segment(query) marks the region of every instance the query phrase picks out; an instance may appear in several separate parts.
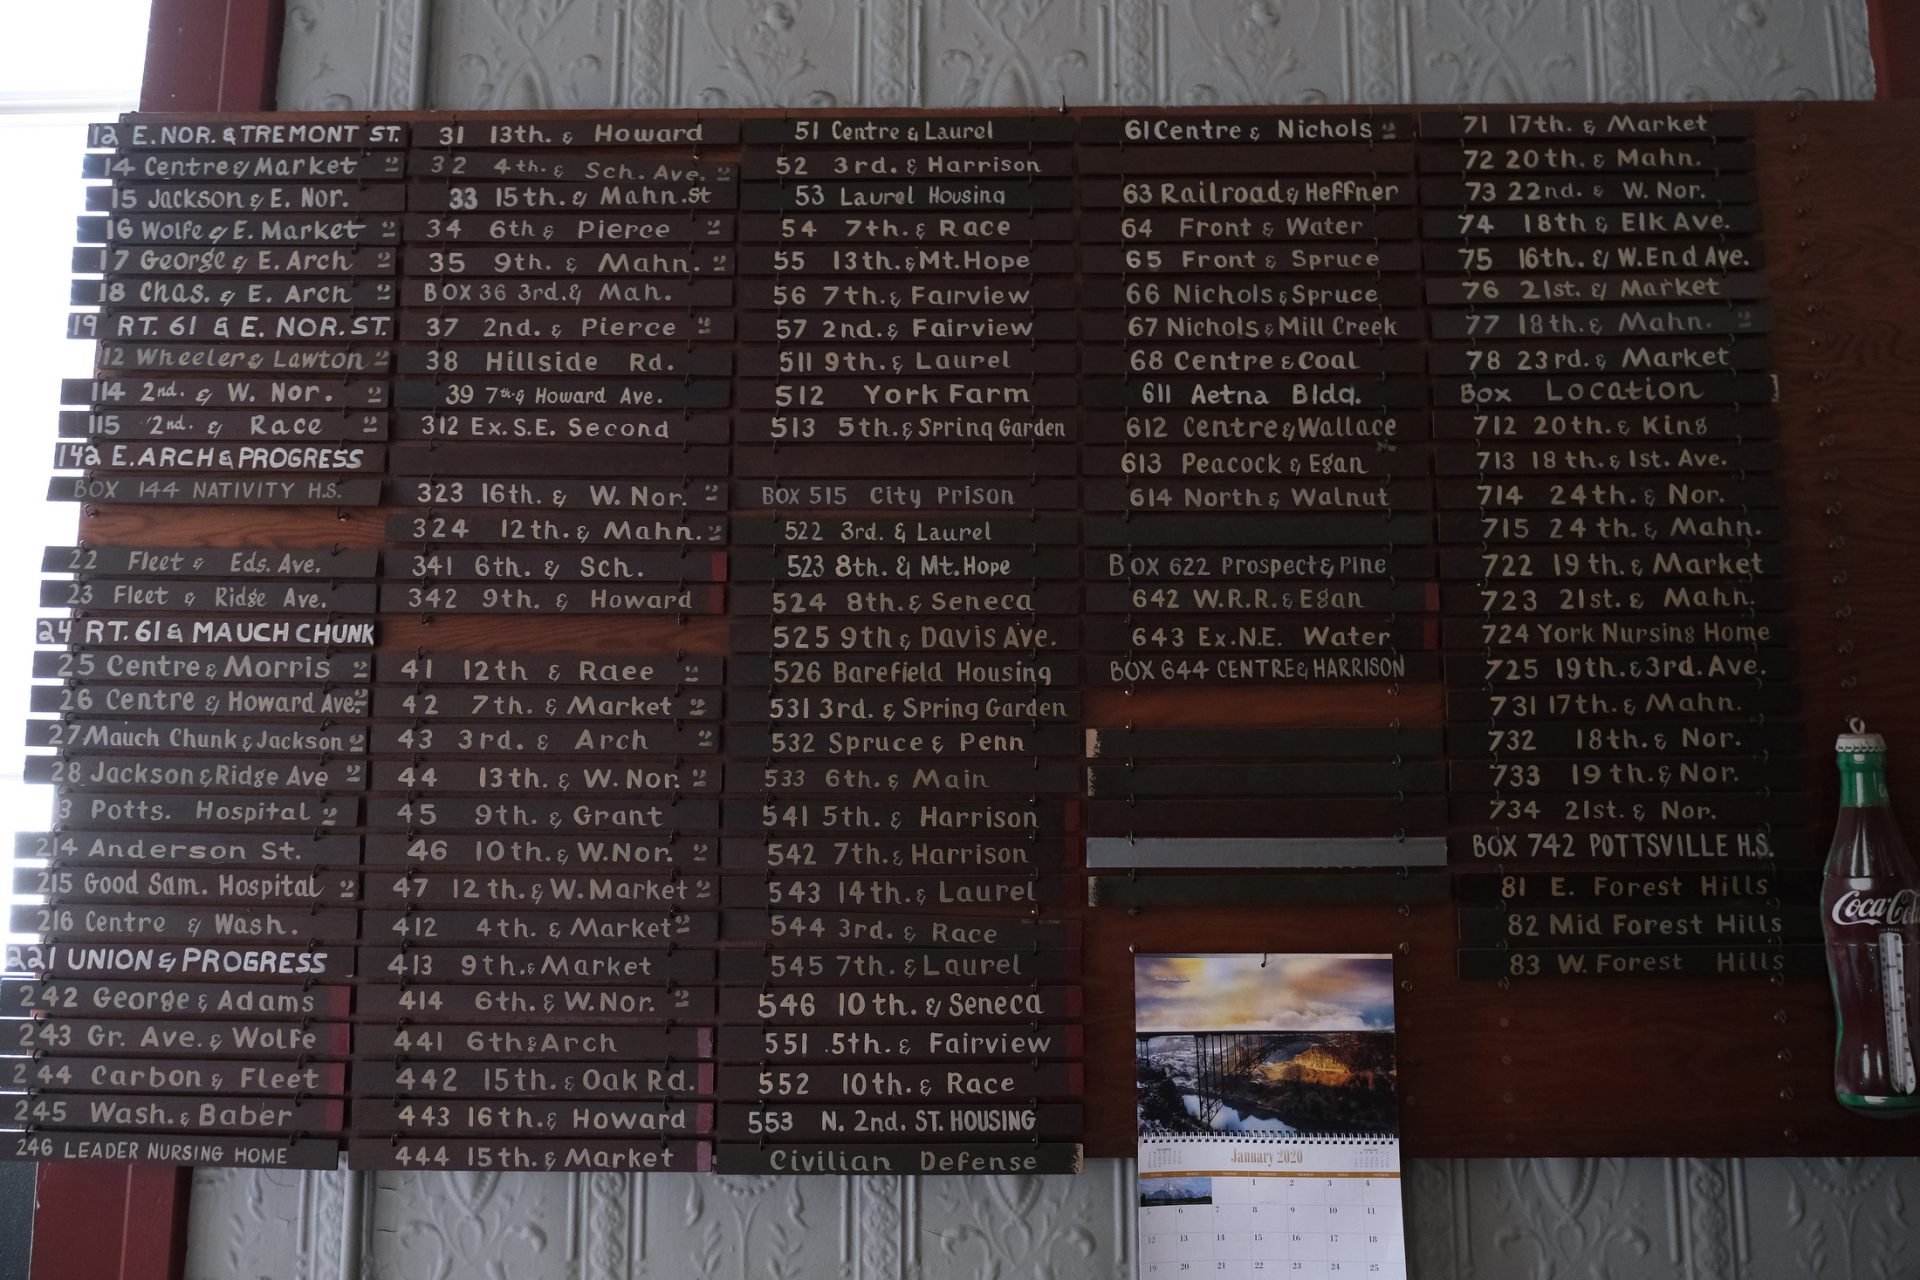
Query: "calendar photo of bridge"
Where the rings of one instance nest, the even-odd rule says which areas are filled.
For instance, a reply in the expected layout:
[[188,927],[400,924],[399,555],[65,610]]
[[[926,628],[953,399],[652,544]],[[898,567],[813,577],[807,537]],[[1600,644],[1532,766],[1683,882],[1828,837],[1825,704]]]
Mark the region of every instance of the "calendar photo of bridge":
[[1387,1136],[1395,1132],[1395,1062],[1390,957],[1257,955],[1253,956],[1140,956],[1136,962],[1136,1071],[1138,1120],[1141,1136],[1366,1134]]

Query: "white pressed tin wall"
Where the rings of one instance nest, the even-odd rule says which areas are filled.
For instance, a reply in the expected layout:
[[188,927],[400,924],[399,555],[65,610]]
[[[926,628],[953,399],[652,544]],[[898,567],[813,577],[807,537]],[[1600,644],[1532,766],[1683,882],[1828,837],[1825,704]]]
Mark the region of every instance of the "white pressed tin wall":
[[[1557,102],[1871,97],[1865,0],[857,0],[295,0],[289,6],[278,102],[286,110],[800,107],[1149,104]],[[188,1273],[191,1280],[954,1280],[1126,1280],[1132,1276],[1131,1165],[1100,1159],[1081,1178],[895,1178],[201,1172],[194,1181]],[[1920,1275],[1920,1160],[1568,1160],[1412,1161],[1405,1188],[1415,1280],[1843,1280]]]
[[1268,103],[1609,102],[1712,99],[1866,98],[1874,89],[1863,0],[290,0],[278,100],[284,110],[798,107]]

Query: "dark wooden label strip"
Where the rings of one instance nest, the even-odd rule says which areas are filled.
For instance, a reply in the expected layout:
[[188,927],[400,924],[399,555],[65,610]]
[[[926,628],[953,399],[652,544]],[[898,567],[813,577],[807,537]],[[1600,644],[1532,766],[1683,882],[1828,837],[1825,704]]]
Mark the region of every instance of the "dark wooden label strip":
[[386,411],[306,410],[185,410],[61,412],[59,433],[64,437],[89,437],[97,439],[238,440],[385,440],[389,426]]
[[[578,516],[559,509],[482,510],[476,507],[460,507],[453,513],[430,510],[389,515],[386,524],[386,538],[399,544],[478,543],[603,546],[689,545],[716,546],[726,543],[727,515],[687,515],[686,495],[645,488],[636,494],[630,485],[624,492],[635,503],[630,512],[622,508],[605,515]],[[445,491],[434,481],[414,490],[427,508],[443,505],[433,500]],[[501,496],[534,501],[528,486],[508,485]],[[699,510],[719,509],[701,498]],[[620,486],[612,486],[611,498],[621,498]],[[647,506],[649,500],[656,500],[663,511]]]
[[99,274],[115,279],[165,276],[222,277],[256,275],[325,276],[384,276],[392,273],[398,261],[398,249],[386,247],[332,248],[225,245],[188,245],[176,247],[153,246],[75,247],[70,264],[74,274]]
[[[1085,828],[1090,836],[1259,836],[1271,833],[1276,805],[1269,799],[1207,799],[1182,801],[1093,799],[1086,802]],[[1290,799],[1285,808],[1290,828],[1326,836],[1393,836],[1403,830],[1410,833],[1445,829],[1447,802],[1442,797],[1408,796],[1389,803],[1375,799],[1363,805],[1345,799],[1327,798]]]
[[403,177],[406,156],[396,151],[309,150],[305,151],[251,151],[203,150],[197,147],[179,151],[124,150],[83,155],[82,178],[95,180],[173,182],[288,182],[322,179],[362,181]]
[[251,578],[202,580],[146,577],[118,578],[90,575],[40,583],[41,607],[110,612],[118,611],[206,613],[229,611],[272,614],[312,612],[335,613],[374,613],[377,587],[371,583],[274,582]]
[[780,871],[806,871],[827,874],[977,872],[983,873],[1063,869],[1074,865],[1078,856],[1070,838],[1041,839],[1021,836],[998,838],[880,836],[840,838],[770,836],[763,839],[729,838],[722,843],[722,861],[726,870],[765,873]]
[[1099,907],[1192,907],[1385,904],[1404,905],[1441,903],[1449,900],[1449,878],[1444,870],[1408,871],[1403,863],[1398,873],[1381,870],[1329,872],[1290,871],[1277,873],[1245,872],[1205,875],[1095,875],[1089,880],[1089,903]]
[[1586,339],[1575,342],[1555,339],[1478,341],[1469,346],[1437,345],[1427,353],[1428,367],[1438,374],[1465,375],[1544,369],[1563,375],[1653,370],[1681,373],[1767,370],[1771,366],[1772,342],[1766,337],[1731,336],[1704,338],[1665,338],[1657,342]]
[[1029,796],[1024,803],[1016,800],[857,800],[840,801],[810,797],[768,796],[763,804],[740,799],[726,803],[726,826],[732,829],[783,834],[895,834],[916,829],[951,834],[1061,835],[1070,830],[1072,818],[1067,800]]
[[1755,113],[1745,110],[1707,109],[1675,106],[1663,108],[1630,107],[1541,109],[1530,107],[1491,110],[1475,108],[1423,112],[1418,116],[1420,137],[1426,139],[1522,138],[1560,141],[1599,138],[1653,139],[1738,138],[1750,136],[1755,130]]
[[393,829],[497,830],[512,831],[532,828],[554,832],[592,832],[603,835],[714,829],[718,824],[718,809],[714,800],[663,796],[623,803],[611,799],[575,804],[532,801],[515,796],[493,801],[376,796],[367,799],[368,825]]
[[544,118],[540,117],[457,119],[415,125],[410,140],[417,151],[431,149],[454,153],[470,149],[529,148],[539,151],[560,148],[670,148],[676,153],[711,145],[726,145],[740,142],[742,121],[732,117],[650,112],[641,117],[628,113],[602,116],[589,114]]
[[[1078,584],[1023,582],[1017,578],[1010,582],[996,581],[978,589],[939,581],[924,587],[878,585],[863,587],[838,587],[797,584],[789,586],[735,586],[730,593],[734,612],[745,615],[766,614],[787,618],[941,617],[962,614],[969,616],[1060,616],[1070,614],[1080,603]],[[873,564],[889,557],[839,557],[835,560]]]
[[1053,1061],[1078,1058],[1083,1050],[1083,1030],[1077,1025],[1042,1024],[1031,1021],[1017,1025],[952,1023],[840,1029],[827,1025],[722,1026],[714,1033],[718,1058],[732,1062],[787,1063]]
[[894,209],[881,218],[862,212],[825,213],[798,209],[787,213],[743,212],[738,216],[739,238],[744,243],[828,244],[841,243],[923,243],[930,240],[948,240],[1031,243],[1078,239],[1074,212],[1009,212],[933,214]]
[[1784,648],[1751,648],[1657,649],[1642,652],[1554,653],[1447,654],[1445,664],[1449,679],[1458,685],[1478,685],[1484,689],[1518,686],[1549,686],[1560,690],[1576,683],[1581,686],[1647,682],[1786,681],[1798,670],[1794,653]]
[[410,1021],[397,1024],[368,1023],[355,1027],[353,1049],[355,1058],[402,1057],[408,1061],[466,1060],[485,1061],[522,1060],[600,1062],[696,1059],[710,1057],[711,1032],[703,1028],[673,1027],[586,1026],[524,1027],[517,1025],[460,1024],[426,1024]]
[[601,182],[569,182],[413,181],[406,186],[407,206],[411,210],[492,213],[505,211],[526,212],[573,210],[725,209],[734,207],[737,184],[730,167],[715,166],[704,171],[678,172],[662,181],[635,179]]
[[1691,752],[1712,752],[1717,757],[1766,756],[1775,752],[1797,752],[1805,742],[1803,726],[1794,721],[1768,722],[1764,716],[1745,720],[1699,721],[1688,719],[1675,724],[1633,723],[1588,726],[1546,723],[1511,726],[1451,726],[1447,732],[1448,752],[1457,759],[1492,758],[1520,761],[1542,757],[1593,757],[1609,760],[1624,756],[1666,757]]
[[246,476],[105,474],[95,473],[83,477],[57,476],[48,482],[48,501],[144,505],[227,506],[304,506],[371,507],[382,504],[382,480],[375,478],[341,480],[322,477],[255,478]]
[[196,941],[223,942],[272,940],[292,944],[353,942],[359,926],[358,913],[348,908],[207,910],[195,907],[142,904],[105,909],[61,905],[15,906],[11,918],[14,930],[62,941],[124,941],[131,936],[144,941]]
[[654,242],[641,247],[570,246],[565,248],[502,246],[496,244],[488,248],[448,247],[404,248],[400,268],[406,276],[427,277],[443,282],[450,278],[492,278],[534,276],[587,280],[603,277],[720,276],[733,274],[735,263],[733,250]]
[[[411,653],[390,651],[374,654],[378,679],[384,683],[426,685],[585,685],[646,686],[711,685],[720,683],[726,660],[716,655],[686,654],[613,654],[439,652],[423,650]],[[387,552],[389,563],[410,553]]]
[[1178,549],[1224,547],[1311,548],[1377,547],[1383,549],[1430,545],[1433,541],[1433,521],[1431,515],[1382,509],[1365,515],[1302,514],[1285,517],[1267,516],[1257,513],[1210,517],[1128,513],[1116,516],[1089,515],[1082,522],[1085,544],[1094,548],[1165,548]]
[[102,441],[92,439],[58,441],[53,461],[54,469],[195,473],[226,471],[283,473],[288,471],[377,472],[385,469],[387,450],[378,445],[317,443],[285,444],[253,443],[156,443],[148,441]]
[[1196,797],[1269,795],[1291,797],[1307,795],[1394,796],[1401,793],[1438,793],[1449,786],[1449,766],[1439,761],[1303,763],[1293,764],[1244,764],[1215,761],[1185,765],[1157,763],[1143,769],[1129,763],[1092,766],[1087,771],[1087,795],[1097,799],[1121,796],[1159,796]]
[[[777,950],[770,946],[758,951],[731,949],[718,952],[718,981],[781,986],[835,982],[885,982],[916,987],[922,984],[978,981],[1036,983],[1077,980],[1081,973],[1080,954],[1073,950],[1021,948],[994,949],[941,947],[820,950]],[[1053,1092],[1036,1087],[1035,1093]]]
[[1064,113],[975,115],[941,112],[904,114],[896,116],[780,115],[748,116],[737,121],[740,139],[750,144],[788,144],[802,146],[840,146],[855,150],[868,146],[906,146],[918,149],[932,144],[1061,143],[1074,139],[1075,120]]
[[1455,881],[1455,899],[1463,904],[1531,906],[1606,906],[1640,908],[1698,901],[1744,903],[1808,902],[1817,897],[1820,877],[1814,872],[1690,871],[1656,872],[1525,872],[1461,874]]
[[103,1017],[208,1018],[219,1014],[277,1016],[305,1020],[346,1020],[354,995],[350,987],[338,985],[308,986],[237,983],[169,982],[134,983],[96,980],[0,980],[0,1005],[13,1014],[94,1015]]
[[[389,500],[393,506],[427,508],[500,508],[531,509],[546,512],[547,525],[527,528],[517,538],[499,535],[515,532],[507,517],[498,513],[460,517],[473,522],[470,527],[494,530],[494,536],[450,537],[436,526],[424,526],[416,537],[401,540],[452,541],[564,541],[566,522],[557,513],[576,508],[602,511],[641,512],[676,515],[688,512],[717,512],[726,510],[726,484],[715,480],[647,481],[612,478],[604,480],[554,480],[395,478]],[[417,518],[401,515],[390,517],[390,523]],[[623,526],[617,523],[600,527],[618,532]],[[676,540],[670,535],[650,540]],[[400,525],[402,531],[416,526]]]
[[28,720],[26,746],[56,748],[67,764],[93,758],[87,753],[136,749],[186,757],[215,751],[244,753],[249,756],[316,756],[316,763],[333,756],[361,754],[367,750],[368,736],[365,726],[289,723],[237,724],[158,720],[62,720]]
[[719,881],[709,875],[637,875],[627,872],[604,875],[555,875],[485,871],[442,871],[437,867],[411,866],[401,873],[370,873],[365,877],[364,900],[376,907],[404,906],[490,909],[512,914],[523,907],[548,904],[594,910],[706,908],[717,904],[721,897]]
[[[856,655],[808,656],[741,656],[731,660],[734,684],[745,687],[805,688],[877,686],[1023,686],[1034,689],[1055,687],[1073,680],[1077,665],[1072,657],[1000,653],[981,656],[950,656],[924,653],[910,655],[863,657]],[[816,749],[796,746],[794,754],[819,754]],[[941,740],[958,746],[963,740],[943,733]],[[735,726],[734,733],[748,732],[749,726]]]
[[404,718],[416,721],[472,719],[526,722],[543,718],[557,720],[613,720],[634,722],[700,720],[719,717],[725,693],[717,689],[684,689],[681,684],[648,686],[617,679],[589,685],[521,685],[488,682],[452,683],[444,687],[417,680],[410,684],[388,684],[374,688],[373,714],[387,718]]
[[631,947],[521,947],[423,945],[411,942],[396,946],[369,945],[361,950],[361,971],[367,982],[399,983],[403,989],[424,984],[480,985],[498,988],[503,984],[563,984],[567,987],[648,987],[712,982],[715,952],[672,947],[662,950]]
[[0,1043],[19,1053],[57,1052],[81,1046],[105,1056],[176,1056],[190,1060],[241,1057],[273,1060],[346,1056],[349,1037],[346,1023],[289,1023],[217,1020],[194,1021],[98,1019],[63,1016],[56,1017],[0,1020]]
[[340,1095],[345,1091],[346,1067],[341,1063],[293,1063],[266,1060],[238,1061],[110,1057],[82,1057],[61,1055],[0,1059],[0,1077],[10,1089],[144,1094],[197,1093],[223,1097],[255,1097],[281,1095]]
[[1641,175],[1574,176],[1569,174],[1528,175],[1508,173],[1456,177],[1444,176],[1422,177],[1418,185],[1421,205],[1490,208],[1525,206],[1636,205],[1721,205],[1755,203],[1760,195],[1756,178],[1745,173],[1719,176],[1652,172]]
[[579,944],[622,946],[634,944],[687,945],[714,941],[716,933],[715,915],[710,912],[641,912],[616,907],[604,912],[516,910],[506,916],[477,907],[471,910],[367,910],[362,913],[364,935],[370,943],[403,943],[422,946],[477,943],[533,948]]
[[[1077,154],[1079,173],[1090,175],[1116,175],[1138,178],[1170,174],[1234,175],[1303,174],[1378,174],[1382,172],[1412,171],[1415,149],[1407,142],[1326,143],[1308,146],[1283,141],[1268,132],[1266,142],[1244,137],[1220,144],[1207,143],[1167,146],[1083,146]],[[1291,238],[1275,232],[1273,239]]]
[[962,652],[1033,654],[1041,651],[1071,649],[1080,631],[1075,623],[1046,620],[915,622],[903,619],[880,622],[786,622],[757,619],[736,620],[729,630],[736,653],[825,654],[829,653],[917,655]]
[[1631,685],[1594,689],[1526,689],[1500,690],[1457,688],[1447,691],[1448,725],[1493,721],[1605,721],[1669,717],[1695,723],[1708,720],[1757,717],[1791,719],[1798,710],[1797,692],[1787,683],[1729,682],[1722,685]]
[[1444,867],[1449,859],[1445,836],[1399,836],[1389,837],[1091,837],[1087,842],[1087,863],[1090,868],[1190,870],[1206,868],[1315,870],[1329,868],[1377,868]]
[[1712,207],[1676,205],[1668,207],[1634,207],[1611,209],[1576,206],[1537,209],[1523,206],[1503,209],[1466,208],[1422,213],[1423,234],[1430,240],[1465,239],[1469,240],[1526,237],[1552,241],[1567,237],[1654,236],[1725,236],[1760,231],[1760,212],[1758,206],[1722,205]]
[[41,1092],[29,1096],[9,1098],[0,1112],[10,1123],[28,1126],[44,1139],[57,1139],[68,1129],[97,1130],[115,1126],[131,1130],[191,1133],[229,1135],[338,1132],[345,1109],[343,1101],[313,1098],[275,1099],[239,1099],[223,1097],[138,1094],[117,1095]]
[[[923,794],[966,799],[970,796],[1074,792],[1080,771],[1072,761],[1041,762],[1032,758],[1015,761],[972,759],[940,762],[929,758],[921,749],[914,764],[831,755],[832,764],[800,763],[779,752],[763,763],[728,765],[727,788],[734,791],[749,791],[762,787],[775,794],[836,795]],[[745,753],[739,744],[730,740],[729,749],[737,756]],[[842,745],[857,750],[867,749],[863,742],[846,742]],[[1001,745],[1001,754],[1014,754],[1011,742]],[[787,729],[769,730],[785,738]],[[810,732],[809,737],[829,736]]]
[[1365,176],[1244,178],[1084,178],[1075,186],[1081,204],[1089,208],[1166,209],[1206,208],[1309,209],[1355,207],[1403,206],[1415,203],[1415,180],[1410,176],[1371,174]]
[[178,1166],[332,1170],[338,1166],[340,1147],[334,1138],[230,1137],[204,1134],[168,1135],[119,1132],[55,1132],[35,1130],[8,1133],[0,1148],[0,1159],[37,1162],[60,1161],[107,1161],[119,1164],[138,1162]]
[[402,241],[400,216],[315,215],[126,213],[109,216],[80,216],[76,221],[76,240],[83,245],[125,246],[300,245],[327,247],[339,246],[396,245]]
[[[357,312],[392,308],[396,289],[391,279],[338,279],[323,281],[276,278],[223,278],[216,280],[156,277],[129,279],[74,280],[69,297],[72,305],[106,307],[117,322],[121,308],[136,307],[210,308],[223,312],[248,308],[322,309]],[[233,323],[223,316],[207,315],[211,337],[230,336],[212,326]],[[122,333],[118,336],[163,336],[151,333]],[[194,335],[170,333],[166,337],[187,338]]]
[[92,649],[103,647],[147,644],[167,646],[202,645],[213,647],[250,646],[272,649],[294,646],[333,649],[371,648],[375,639],[376,625],[371,619],[260,619],[220,617],[197,619],[80,616],[35,619],[34,644]]
[[730,910],[723,913],[723,934],[728,940],[761,942],[797,949],[829,949],[847,947],[930,947],[1013,948],[1078,951],[1080,929],[1076,922],[1007,916],[922,916],[889,912],[878,914],[847,914],[788,909],[781,911]]
[[824,214],[852,211],[876,212],[946,210],[969,212],[1029,212],[1072,207],[1077,188],[1064,178],[1036,178],[1023,181],[987,180],[961,181],[931,179],[884,181],[843,181],[829,177],[816,181],[752,181],[740,187],[739,208],[752,211],[793,210]]
[[1779,422],[1777,411],[1761,406],[1730,409],[1692,408],[1676,413],[1671,405],[1649,410],[1620,409],[1603,406],[1583,406],[1552,411],[1495,409],[1480,411],[1442,409],[1432,415],[1436,439],[1463,440],[1600,444],[1641,440],[1770,440],[1778,434]]
[[29,711],[77,716],[164,715],[191,717],[285,716],[353,718],[367,715],[368,686],[239,685],[219,686],[125,684],[104,682],[72,682],[60,685],[35,685],[30,692]]
[[1662,790],[1650,782],[1640,790],[1626,789],[1606,793],[1526,792],[1488,794],[1455,793],[1447,804],[1453,821],[1462,824],[1534,823],[1570,827],[1603,826],[1610,823],[1727,825],[1768,824],[1803,825],[1808,819],[1810,806],[1805,793],[1749,792],[1726,794],[1696,790]]
[[216,832],[155,833],[75,830],[16,834],[14,849],[16,858],[48,859],[63,867],[95,866],[121,867],[157,864],[170,865],[313,867],[321,868],[357,866],[361,855],[360,836],[333,834],[278,836]]
[[[783,1104],[721,1107],[717,1138],[741,1142],[776,1141],[782,1143],[845,1139],[858,1143],[884,1143],[901,1136],[919,1136],[930,1142],[953,1142],[991,1138],[1053,1140],[1078,1138],[1083,1114],[1079,1105],[1021,1102],[964,1106],[943,1106],[905,1103]],[[926,1158],[962,1167],[978,1157],[924,1148]],[[868,1156],[869,1147],[841,1147],[851,1161]],[[766,1167],[776,1167],[782,1157],[771,1153],[765,1156]],[[724,1171],[730,1147],[721,1147]]]
[[48,547],[43,550],[42,573],[149,575],[163,577],[203,575],[231,578],[294,578],[347,579],[376,577],[380,552],[373,549],[330,548],[288,549],[261,547],[176,547],[92,545]]
[[1575,543],[1604,542],[1635,545],[1713,541],[1738,542],[1742,544],[1776,542],[1785,538],[1786,513],[1774,510],[1750,511],[1717,511],[1702,516],[1688,512],[1643,512],[1628,516],[1589,516],[1582,513],[1538,515],[1531,512],[1442,512],[1437,518],[1440,541],[1477,544],[1499,542]]
[[176,148],[219,155],[231,148],[312,149],[337,148],[365,151],[407,146],[409,138],[409,124],[389,121],[331,119],[296,121],[269,119],[236,120],[221,115],[202,119],[163,116],[148,120],[135,116],[110,123],[88,124],[87,145],[90,149],[123,148],[130,151]]
[[[477,280],[437,277],[402,279],[399,295],[403,309],[484,308],[490,313],[519,308],[599,308],[609,314],[627,312],[634,308],[672,308],[685,314],[693,309],[726,308],[735,302],[734,284],[730,278],[599,277],[589,281],[562,277],[519,277]],[[484,314],[476,311],[465,317],[469,323],[464,335],[457,329],[427,327],[426,337],[486,336]]]
[[658,723],[627,720],[617,715],[613,722],[521,720],[510,714],[492,720],[374,725],[369,738],[374,753],[412,755],[436,750],[485,755],[513,755],[562,751],[575,755],[670,755],[715,753],[720,749],[721,728],[713,724]]
[[724,1022],[749,1023],[815,1021],[831,1025],[979,1019],[1025,1021],[1079,1017],[1081,1010],[1081,991],[1077,986],[1001,986],[965,984],[943,988],[845,987],[788,986],[770,989],[728,987],[719,991],[719,1017]]
[[414,1099],[477,1098],[520,1100],[553,1098],[576,1099],[662,1100],[711,1094],[714,1069],[711,1064],[636,1060],[612,1066],[587,1062],[546,1061],[490,1065],[474,1062],[403,1063],[359,1060],[351,1065],[351,1090],[356,1100],[371,1097]]
[[1439,610],[1439,589],[1431,583],[1259,583],[1226,581],[1202,585],[1150,584],[1144,585],[1094,584],[1085,588],[1086,609],[1091,613],[1161,614],[1166,613],[1415,613]]
[[571,871],[581,869],[615,872],[669,872],[684,868],[709,868],[716,864],[719,840],[709,836],[638,839],[623,837],[564,836],[545,833],[495,837],[435,832],[410,836],[374,833],[365,837],[367,865],[432,871],[478,869],[500,872]]
[[1351,210],[1251,214],[1236,210],[1222,209],[1179,214],[1121,214],[1088,210],[1080,214],[1078,241],[1084,245],[1118,242],[1128,244],[1230,243],[1252,241],[1265,245],[1274,242],[1345,240],[1404,240],[1416,237],[1419,225],[1412,209],[1371,211]]
[[1372,653],[1250,653],[1210,654],[1196,651],[1161,654],[1130,652],[1117,656],[1087,655],[1083,666],[1088,683],[1118,687],[1203,684],[1250,685],[1423,681],[1440,679],[1439,654],[1396,651]]
[[1458,973],[1465,980],[1582,979],[1788,977],[1815,976],[1825,971],[1824,947],[1817,944],[1789,944],[1758,946],[1656,946],[1608,949],[1571,947],[1518,950],[1473,948],[1458,952]]
[[1057,905],[1066,898],[1063,881],[1054,876],[969,874],[952,878],[923,876],[903,877],[831,874],[816,876],[769,875],[725,878],[724,902],[731,907],[768,909],[821,908],[863,911],[942,909],[957,907],[1032,907]]
[[[421,1172],[466,1171],[548,1173],[630,1173],[657,1172],[702,1173],[711,1170],[711,1147],[707,1142],[669,1139],[567,1138],[402,1138],[353,1138],[346,1143],[347,1167],[367,1171],[395,1170]],[[336,1160],[338,1149],[329,1144]]]
[[[730,439],[726,415],[681,413],[645,414],[627,412],[553,415],[510,412],[404,412],[396,415],[393,436],[395,440],[523,445],[538,443],[616,445],[724,445]],[[395,449],[396,465],[413,465],[419,450]],[[597,474],[597,463],[585,458],[574,464]],[[524,457],[524,450],[504,450],[507,457]]]
[[[489,581],[451,582],[437,579],[426,583],[385,583],[379,589],[381,609],[391,613],[470,613],[512,615],[541,614],[715,615],[724,612],[725,590],[719,586],[617,582],[607,585],[589,581],[566,585],[524,584],[494,585]],[[693,575],[704,576],[700,564],[691,565]]]
[[[358,796],[345,796],[226,793],[206,794],[57,792],[53,818],[60,827],[147,830],[154,826],[196,829],[209,825],[229,824],[242,829],[250,827],[307,833],[356,826],[359,810]],[[266,930],[261,937],[288,936]],[[242,928],[245,922],[235,920],[234,928]]]
[[572,986],[515,985],[505,988],[474,984],[418,985],[361,984],[354,989],[354,1010],[359,1016],[419,1023],[503,1021],[515,1024],[557,1022],[576,1024],[710,1021],[715,1015],[715,989],[703,986],[638,987],[634,986],[576,988]]
[[[14,881],[16,893],[44,898],[51,905],[168,902],[205,902],[215,906],[233,903],[298,904],[352,904],[362,897],[358,872],[329,872],[323,867],[300,873],[284,870],[158,871],[112,867],[97,870],[73,866],[64,860],[47,868],[16,867]],[[237,1010],[248,1006],[235,1004],[224,1007]]]
[[368,784],[365,760],[317,758],[279,759],[256,756],[214,757],[115,756],[90,754],[74,757],[31,756],[25,761],[24,778],[29,783],[50,784],[77,791],[116,790],[132,787],[279,792],[316,791],[359,791]]
[[352,1128],[357,1132],[381,1132],[408,1135],[410,1139],[424,1136],[538,1133],[566,1137],[605,1137],[611,1135],[675,1137],[707,1133],[713,1129],[712,1104],[664,1100],[632,1102],[596,1101],[475,1101],[356,1097],[352,1103]]

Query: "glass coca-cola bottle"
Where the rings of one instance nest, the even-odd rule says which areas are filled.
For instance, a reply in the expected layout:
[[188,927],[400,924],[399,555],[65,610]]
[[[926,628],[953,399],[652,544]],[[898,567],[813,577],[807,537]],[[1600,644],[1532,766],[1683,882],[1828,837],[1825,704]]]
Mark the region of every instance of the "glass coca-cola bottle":
[[1920,1011],[1920,876],[1891,813],[1884,771],[1885,743],[1880,735],[1862,732],[1858,721],[1837,740],[1837,760],[1841,778],[1841,810],[1825,870],[1823,916],[1828,963],[1838,1019],[1834,1088],[1840,1103],[1860,1114],[1892,1118],[1920,1114],[1920,1081],[1916,1077],[1916,1013]]

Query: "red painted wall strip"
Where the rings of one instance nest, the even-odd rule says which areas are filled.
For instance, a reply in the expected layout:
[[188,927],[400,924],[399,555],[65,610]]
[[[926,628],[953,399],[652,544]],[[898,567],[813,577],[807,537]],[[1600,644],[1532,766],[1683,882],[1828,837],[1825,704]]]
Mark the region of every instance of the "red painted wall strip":
[[1871,49],[1876,73],[1877,98],[1888,99],[1920,97],[1920,6],[1912,0],[1867,0]]
[[178,1280],[183,1271],[186,1245],[185,1218],[190,1172],[162,1164],[41,1164],[38,1174],[30,1280]]
[[284,12],[283,0],[155,0],[151,15],[141,103],[143,111],[257,111],[273,109]]

